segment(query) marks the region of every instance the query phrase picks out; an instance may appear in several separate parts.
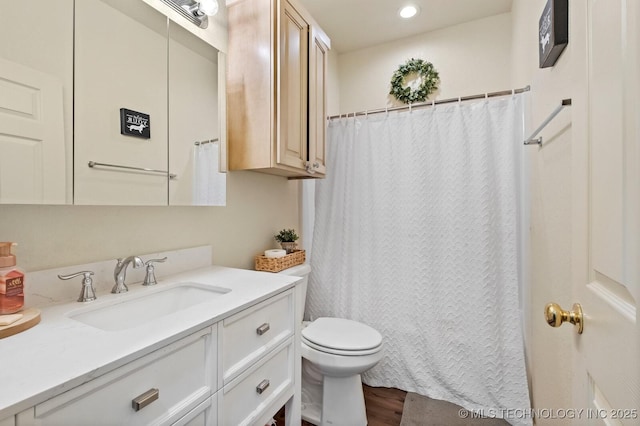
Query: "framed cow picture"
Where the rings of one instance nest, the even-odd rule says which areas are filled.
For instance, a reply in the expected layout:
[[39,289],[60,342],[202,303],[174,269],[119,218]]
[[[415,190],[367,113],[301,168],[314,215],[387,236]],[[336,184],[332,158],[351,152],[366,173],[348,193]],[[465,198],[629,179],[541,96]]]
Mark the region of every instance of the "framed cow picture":
[[554,65],[568,43],[568,0],[548,0],[539,21],[539,35],[538,39],[539,47],[539,68],[545,68],[550,67]]
[[120,126],[121,134],[131,136],[147,139],[150,139],[150,116],[147,114],[131,110],[124,108],[120,108]]

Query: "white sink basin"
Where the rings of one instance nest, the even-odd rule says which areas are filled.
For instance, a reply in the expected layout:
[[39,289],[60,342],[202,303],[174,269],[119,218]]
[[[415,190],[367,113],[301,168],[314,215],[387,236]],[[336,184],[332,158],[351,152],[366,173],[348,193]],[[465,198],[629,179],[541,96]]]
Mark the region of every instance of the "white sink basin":
[[118,331],[136,327],[142,324],[190,307],[206,302],[232,291],[226,288],[209,286],[192,282],[185,282],[173,287],[147,294],[138,294],[127,299],[125,294],[124,299],[104,306],[97,306],[93,309],[89,308],[76,311],[69,313],[69,318],[106,331]]

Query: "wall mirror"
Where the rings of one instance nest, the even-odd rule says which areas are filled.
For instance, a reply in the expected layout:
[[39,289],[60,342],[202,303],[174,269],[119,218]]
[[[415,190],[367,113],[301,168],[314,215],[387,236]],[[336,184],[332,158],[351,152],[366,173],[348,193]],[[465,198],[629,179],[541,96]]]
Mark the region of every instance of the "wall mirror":
[[0,36],[13,42],[0,45],[0,204],[146,205],[226,205],[226,145],[224,72],[225,68],[226,30],[224,5],[215,20],[210,20],[208,30],[198,27],[181,17],[175,18],[165,0],[55,0],[35,0],[29,26],[23,23],[24,10],[17,4],[4,4],[0,19]]

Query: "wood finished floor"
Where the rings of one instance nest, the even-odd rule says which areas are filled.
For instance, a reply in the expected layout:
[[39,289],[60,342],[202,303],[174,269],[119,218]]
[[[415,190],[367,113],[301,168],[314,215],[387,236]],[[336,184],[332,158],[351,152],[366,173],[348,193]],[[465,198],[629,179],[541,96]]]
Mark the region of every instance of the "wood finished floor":
[[[368,426],[398,426],[400,425],[406,392],[398,389],[390,388],[372,387],[363,385],[368,422]],[[285,425],[284,414],[284,409],[281,409],[275,417],[278,426]],[[301,426],[314,426],[309,423],[303,421]]]

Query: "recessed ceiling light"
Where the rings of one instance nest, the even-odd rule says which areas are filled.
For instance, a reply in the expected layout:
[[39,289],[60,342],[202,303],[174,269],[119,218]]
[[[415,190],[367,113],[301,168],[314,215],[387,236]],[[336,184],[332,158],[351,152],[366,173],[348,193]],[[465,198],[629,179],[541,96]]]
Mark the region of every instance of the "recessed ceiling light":
[[412,17],[416,15],[419,11],[417,7],[418,6],[408,5],[400,9],[399,14],[401,17],[407,19]]

